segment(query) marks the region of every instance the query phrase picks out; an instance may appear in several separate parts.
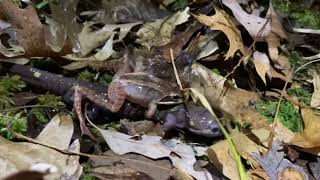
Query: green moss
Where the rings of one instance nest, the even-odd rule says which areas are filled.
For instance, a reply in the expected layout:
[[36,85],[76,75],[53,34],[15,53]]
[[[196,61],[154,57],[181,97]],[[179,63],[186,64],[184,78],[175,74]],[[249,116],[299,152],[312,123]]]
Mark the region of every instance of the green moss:
[[[66,106],[61,97],[60,96],[56,96],[48,93],[47,94],[41,95],[37,98],[37,102],[36,105],[44,106],[46,107],[50,107],[51,110],[57,112],[61,110],[61,106],[62,107]],[[38,120],[42,123],[47,123],[49,120],[45,112],[44,112],[42,107],[33,107],[30,112],[35,115]]]
[[288,94],[288,95],[293,96],[297,96],[300,101],[301,102],[307,105],[310,105],[312,94],[311,92],[303,88],[292,88],[287,90]]
[[221,72],[218,70],[220,69],[214,68],[210,70],[212,71],[212,72],[216,74],[221,75]]
[[273,1],[275,2],[274,7],[278,10],[283,13],[287,13],[288,15],[292,16],[297,23],[305,27],[315,28],[316,29],[320,28],[320,21],[319,16],[320,18],[320,13],[316,11],[309,10],[304,8],[302,4],[303,4],[303,1],[290,1],[278,0]]
[[10,113],[2,114],[0,114],[0,135],[10,140],[14,138],[14,135],[9,131],[8,131],[7,127],[9,124],[11,128],[16,132],[21,134],[25,134],[27,131],[27,124],[26,117],[22,116],[22,112],[21,112],[14,115]]
[[15,75],[13,76],[7,76],[1,77],[0,82],[0,110],[5,110],[3,109],[11,108],[14,104],[14,103],[11,99],[11,98],[15,93],[19,92],[26,86],[24,82],[20,80],[20,77]]
[[110,84],[113,78],[114,77],[108,74],[102,74],[104,75],[100,76],[99,77],[98,83],[105,85],[106,85]]
[[91,174],[92,168],[92,167],[90,163],[86,162],[87,163],[82,163],[83,169],[83,173],[81,177],[81,180],[96,180],[97,178],[89,174],[90,172]]
[[77,79],[91,82],[94,82],[95,80],[96,75],[95,74],[91,72],[86,69],[86,70],[80,72],[78,75]]
[[302,65],[302,60],[299,54],[297,54],[299,53],[295,51],[291,51],[288,60],[289,58],[289,62],[291,65],[292,66],[296,68],[297,68],[297,67]]
[[106,85],[110,84],[110,83],[112,80],[113,76],[110,75],[106,73],[102,75],[98,76],[94,73],[91,72],[87,70],[83,70],[85,71],[80,72],[78,75],[77,79],[87,81],[101,84]]
[[[282,101],[280,106],[279,113],[280,122],[286,127],[294,132],[297,132],[302,130],[301,118],[299,112],[296,110],[291,102],[283,101]],[[256,108],[259,113],[267,119],[268,123],[272,123],[274,118],[275,112],[276,112],[277,102],[267,101],[260,101],[256,103]]]

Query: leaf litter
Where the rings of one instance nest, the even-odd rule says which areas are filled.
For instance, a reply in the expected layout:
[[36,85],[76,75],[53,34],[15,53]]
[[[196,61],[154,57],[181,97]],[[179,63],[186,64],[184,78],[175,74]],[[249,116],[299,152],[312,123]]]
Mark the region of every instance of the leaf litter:
[[[49,123],[42,125],[41,132],[36,139],[22,142],[17,138],[10,141],[1,137],[1,178],[13,178],[28,174],[49,179],[77,179],[92,175],[100,179],[167,179],[171,178],[184,179],[306,179],[319,178],[319,91],[319,72],[318,57],[320,45],[304,39],[307,46],[302,47],[290,39],[292,34],[304,38],[310,35],[289,31],[284,22],[290,19],[290,14],[283,14],[278,2],[265,3],[229,0],[222,0],[220,4],[207,1],[163,1],[159,2],[132,0],[122,2],[106,1],[99,2],[51,1],[40,8],[31,2],[16,1],[0,1],[0,48],[1,74],[8,63],[26,64],[30,61],[32,66],[74,77],[84,69],[92,71],[95,81],[104,75],[116,74],[113,79],[118,78],[117,61],[124,67],[126,59],[129,63],[124,73],[147,73],[174,83],[179,88],[174,77],[179,75],[184,82],[180,92],[186,101],[199,99],[202,104],[212,115],[215,123],[210,125],[203,123],[208,118],[203,114],[189,113],[182,110],[172,109],[159,105],[160,112],[153,121],[140,121],[139,129],[133,126],[132,118],[146,119],[137,115],[140,107],[128,105],[129,109],[123,109],[117,114],[100,114],[100,109],[94,106],[90,111],[90,103],[84,102],[86,116],[98,141],[92,141],[80,136],[77,128],[73,127],[73,120],[69,115],[54,114]],[[0,120],[17,113],[28,118],[28,123],[37,118],[32,112],[33,100],[24,103],[24,107],[16,106],[13,100],[8,104],[10,113],[0,112]],[[288,95],[283,86],[295,84],[313,90],[310,106]],[[193,135],[196,126],[203,133],[218,127],[225,137],[205,138]],[[293,132],[289,128],[290,120],[301,118],[301,129]],[[79,155],[90,157],[88,163],[94,167],[84,170]],[[292,63],[291,56],[297,50],[300,57],[313,57],[310,62],[305,58],[298,58],[299,63]],[[280,101],[284,95],[284,104],[293,103],[294,105],[279,107],[269,106]],[[161,128],[174,122],[174,132],[166,132]],[[22,79],[34,85],[37,79],[22,75]],[[11,87],[2,82],[0,89],[0,93]],[[50,60],[58,64],[58,69],[46,65]],[[97,113],[101,122],[89,122]],[[289,76],[292,71],[299,72],[299,78]],[[174,63],[177,69],[174,76],[170,59]],[[36,58],[41,60],[41,66],[34,63]],[[282,124],[279,120],[289,118],[288,122]],[[96,157],[81,152],[85,152],[101,155]],[[313,10],[320,7],[316,4],[311,4]],[[123,116],[130,120],[118,122]],[[267,118],[275,120],[272,124],[268,124]],[[149,87],[149,81],[141,83]],[[127,103],[136,103],[129,98]],[[295,158],[289,159],[294,151]],[[271,92],[279,92],[275,97]],[[306,96],[302,90],[299,95]],[[175,8],[184,6],[179,11]],[[316,34],[315,41],[320,39]],[[300,117],[289,117],[293,114]],[[117,120],[112,122],[113,115]],[[212,165],[216,170],[207,167]]]

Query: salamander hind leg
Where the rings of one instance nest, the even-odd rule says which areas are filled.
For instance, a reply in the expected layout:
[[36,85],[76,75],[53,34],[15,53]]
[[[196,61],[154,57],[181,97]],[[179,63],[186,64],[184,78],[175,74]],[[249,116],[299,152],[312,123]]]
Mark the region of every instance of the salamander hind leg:
[[113,81],[110,85],[108,91],[108,96],[112,102],[112,105],[110,109],[113,112],[118,112],[124,103],[127,95],[121,83],[122,82],[117,81]]
[[84,116],[82,110],[82,102],[84,95],[83,97],[83,92],[82,92],[80,87],[76,86],[75,88],[74,86],[75,93],[75,97],[74,104],[75,110],[79,120],[80,126],[81,131],[82,135],[84,134],[89,136],[91,139],[95,140],[95,138],[90,131],[86,125],[85,122]]

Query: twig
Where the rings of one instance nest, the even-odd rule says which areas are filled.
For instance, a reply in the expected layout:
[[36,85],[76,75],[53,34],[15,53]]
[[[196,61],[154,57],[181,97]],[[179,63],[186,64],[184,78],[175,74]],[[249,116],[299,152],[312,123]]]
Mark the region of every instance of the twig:
[[272,127],[269,138],[269,142],[268,145],[269,149],[271,149],[274,136],[275,129],[276,125],[278,122],[278,118],[277,118],[279,113],[281,102],[285,93],[287,85],[288,85],[289,80],[291,77],[293,73],[293,69],[292,69],[287,77],[286,81],[281,93],[277,106],[273,121]]
[[320,29],[313,29],[299,28],[292,28],[292,31],[298,33],[313,34],[320,34]]
[[304,64],[295,70],[295,73],[299,71],[303,68],[310,64],[314,63],[315,62],[320,61],[320,59],[316,59],[314,60]]
[[170,47],[170,54],[171,60],[175,75],[177,82],[180,88],[180,90],[183,90],[182,84],[178,73],[175,65],[173,54],[173,51]]
[[[26,105],[28,106],[23,106],[12,108],[5,109],[0,112],[4,112],[13,111],[15,110],[29,108],[35,108],[39,107],[44,108],[46,107],[53,108],[53,106],[43,105]],[[59,105],[57,106],[66,107],[63,105]]]

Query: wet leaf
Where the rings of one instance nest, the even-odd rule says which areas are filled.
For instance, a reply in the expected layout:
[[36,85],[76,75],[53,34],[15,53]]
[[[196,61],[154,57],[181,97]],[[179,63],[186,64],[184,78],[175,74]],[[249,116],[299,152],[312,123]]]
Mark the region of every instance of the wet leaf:
[[200,15],[194,15],[194,16],[197,20],[203,24],[208,26],[213,30],[219,30],[223,32],[228,38],[230,46],[225,58],[226,59],[233,57],[235,53],[239,50],[243,55],[246,54],[245,51],[244,45],[243,45],[241,37],[240,32],[236,27],[232,21],[229,15],[223,11],[219,9],[215,8],[215,10],[216,14],[212,16]]

